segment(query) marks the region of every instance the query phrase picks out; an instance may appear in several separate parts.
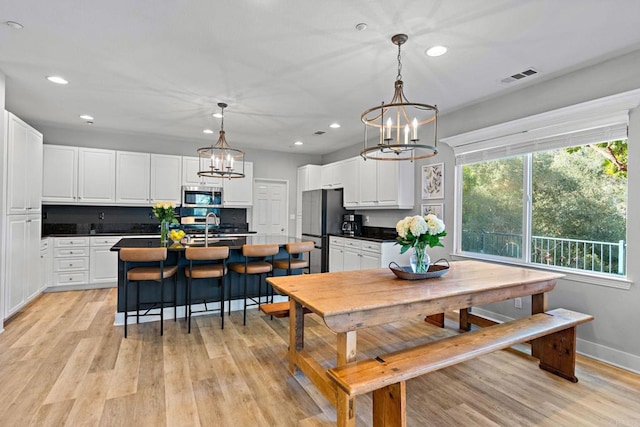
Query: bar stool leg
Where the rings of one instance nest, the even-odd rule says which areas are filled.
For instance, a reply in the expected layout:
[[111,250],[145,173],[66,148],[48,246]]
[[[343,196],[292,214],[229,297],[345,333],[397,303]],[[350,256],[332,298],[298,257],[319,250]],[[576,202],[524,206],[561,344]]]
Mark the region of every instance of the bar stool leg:
[[[163,336],[163,322],[164,318],[163,314],[164,310],[164,280],[162,272],[161,274],[161,278],[160,283],[161,289],[160,294],[161,292],[160,299],[160,322],[161,320],[160,329],[160,335]],[[163,266],[161,262],[161,271],[163,270]]]
[[246,325],[246,321],[247,301],[247,278],[248,274],[244,274],[244,300],[243,319],[243,325]]
[[175,273],[173,277],[173,290],[174,288],[173,297],[174,319],[174,322],[177,322],[177,273]]
[[139,324],[139,319],[140,305],[139,307],[140,301],[140,281],[137,281],[136,284],[136,323]]
[[127,332],[128,312],[128,280],[126,270],[126,262],[125,264],[125,270],[124,291],[124,338],[127,338]]
[[193,278],[189,277],[187,283],[185,307],[185,317],[187,318],[188,328],[188,333],[191,333],[191,293],[192,279]]
[[220,309],[221,321],[221,329],[224,329],[224,314],[225,294],[225,284],[224,275],[220,278],[221,286]]

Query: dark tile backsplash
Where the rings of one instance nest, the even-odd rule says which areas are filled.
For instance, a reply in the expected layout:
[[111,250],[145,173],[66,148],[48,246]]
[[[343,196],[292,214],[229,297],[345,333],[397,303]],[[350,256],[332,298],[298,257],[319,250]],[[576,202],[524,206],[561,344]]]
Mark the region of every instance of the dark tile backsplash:
[[[53,234],[89,234],[112,233],[129,233],[152,234],[159,233],[159,224],[150,207],[91,206],[49,205],[42,205],[42,233],[44,237]],[[221,223],[231,227],[235,225],[246,228],[246,209],[219,209]],[[176,209],[177,215],[180,209]]]

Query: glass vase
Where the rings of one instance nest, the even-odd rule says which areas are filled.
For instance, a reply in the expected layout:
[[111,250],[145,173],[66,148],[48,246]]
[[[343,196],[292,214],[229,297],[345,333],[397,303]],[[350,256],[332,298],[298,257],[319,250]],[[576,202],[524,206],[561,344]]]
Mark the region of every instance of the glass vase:
[[164,246],[168,243],[169,225],[171,224],[167,221],[161,221],[160,226],[160,244]]
[[426,250],[427,246],[423,247],[418,246],[413,248],[413,252],[410,257],[410,265],[414,273],[425,273],[428,271],[430,263],[430,257]]

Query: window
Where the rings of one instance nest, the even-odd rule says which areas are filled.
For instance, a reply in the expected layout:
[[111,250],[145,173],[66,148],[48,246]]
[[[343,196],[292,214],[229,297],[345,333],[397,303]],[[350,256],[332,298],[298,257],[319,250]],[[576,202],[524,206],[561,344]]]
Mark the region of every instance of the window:
[[441,139],[454,150],[456,165],[456,188],[454,236],[455,254],[542,266],[581,274],[581,281],[628,289],[629,283],[626,279],[627,180],[626,171],[628,142],[627,137],[629,110],[637,107],[640,100],[640,90],[635,90]]
[[627,140],[554,149],[519,156],[462,165],[461,213],[461,248],[463,252],[518,259],[524,262],[591,272],[618,275],[625,275],[625,246],[627,191],[626,162]]

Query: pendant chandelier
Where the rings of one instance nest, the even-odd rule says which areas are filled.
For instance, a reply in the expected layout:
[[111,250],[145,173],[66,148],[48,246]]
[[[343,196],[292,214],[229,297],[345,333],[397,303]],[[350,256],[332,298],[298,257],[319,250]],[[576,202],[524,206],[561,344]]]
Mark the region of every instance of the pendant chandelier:
[[216,104],[221,108],[221,126],[218,139],[216,143],[208,147],[199,148],[197,151],[199,159],[199,167],[198,176],[204,177],[221,178],[245,178],[244,167],[244,152],[230,147],[226,141],[224,127],[224,109],[228,106],[225,102]]
[[[364,146],[360,154],[364,159],[385,160],[391,161],[404,160],[414,160],[432,157],[438,153],[437,146],[437,127],[438,111],[437,106],[410,102],[404,94],[403,90],[401,54],[401,46],[408,40],[408,36],[404,34],[397,34],[392,37],[392,43],[398,46],[398,71],[395,83],[394,95],[389,103],[374,107],[367,110],[362,114],[361,119],[365,126]],[[368,144],[369,130],[373,130],[371,138],[376,142]],[[426,142],[421,143],[421,137]]]

